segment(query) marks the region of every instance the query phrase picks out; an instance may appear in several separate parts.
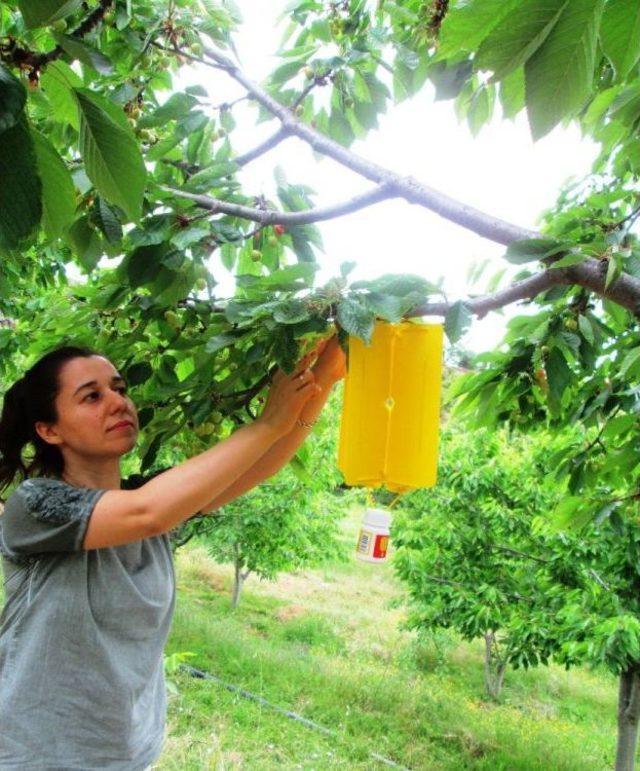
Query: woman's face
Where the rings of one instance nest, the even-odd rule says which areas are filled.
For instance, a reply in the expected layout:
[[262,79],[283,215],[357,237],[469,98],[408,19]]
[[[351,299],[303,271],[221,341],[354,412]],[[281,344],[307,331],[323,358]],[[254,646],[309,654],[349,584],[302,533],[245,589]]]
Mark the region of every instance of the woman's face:
[[[104,357],[95,355],[90,357],[78,357],[65,362],[59,373],[59,392],[56,398],[58,421],[54,424],[36,423],[36,429],[43,439],[59,446],[62,452],[68,451],[80,456],[119,457],[128,452],[135,446],[139,427],[136,409],[131,399],[126,394],[126,384],[114,366]],[[116,427],[121,422],[129,422],[128,426]]]

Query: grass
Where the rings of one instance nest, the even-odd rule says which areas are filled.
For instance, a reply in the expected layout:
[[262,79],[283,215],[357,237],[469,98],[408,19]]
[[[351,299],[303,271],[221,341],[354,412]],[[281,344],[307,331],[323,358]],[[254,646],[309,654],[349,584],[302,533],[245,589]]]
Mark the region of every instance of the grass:
[[[616,681],[606,674],[552,667],[508,673],[500,703],[488,702],[483,693],[482,644],[465,644],[448,635],[440,635],[440,645],[418,641],[414,634],[399,628],[405,612],[397,603],[404,593],[389,564],[371,565],[353,560],[282,577],[272,584],[249,578],[238,610],[230,611],[231,569],[211,562],[202,546],[188,544],[177,557],[178,601],[167,653],[194,652],[191,664],[334,731],[334,737],[326,736],[219,685],[180,673],[173,677],[179,693],[170,695],[167,742],[154,770],[195,771],[237,769],[381,769],[387,767],[371,756],[372,751],[411,769],[430,771],[450,769],[587,771],[612,767],[615,747]],[[360,514],[354,511],[346,522],[344,537],[354,542]]]
[[[390,564],[371,565],[353,559],[283,577],[272,583],[249,577],[238,610],[230,610],[232,569],[212,562],[201,545],[188,544],[177,554],[178,598],[167,654],[194,653],[189,663],[280,707],[297,713],[335,732],[329,737],[212,681],[196,679],[181,671],[168,676],[178,689],[169,695],[167,736],[163,752],[153,771],[191,771],[369,769],[387,768],[370,754],[374,752],[414,771],[474,770],[495,771],[599,771],[613,767],[617,684],[610,675],[578,669],[567,672],[555,666],[528,671],[508,671],[500,702],[489,702],[483,694],[482,643],[465,644],[448,634],[439,634],[433,642],[419,641],[413,633],[401,629],[403,587],[396,581]],[[355,509],[345,522],[343,538],[354,544],[360,515]]]

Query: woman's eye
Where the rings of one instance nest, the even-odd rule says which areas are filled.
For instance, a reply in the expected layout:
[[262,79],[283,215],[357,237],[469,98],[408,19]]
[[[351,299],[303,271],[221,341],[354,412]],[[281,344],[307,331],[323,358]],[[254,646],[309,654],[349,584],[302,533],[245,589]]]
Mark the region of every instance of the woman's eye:
[[[128,389],[128,386],[121,386],[116,389],[117,390],[123,395],[127,394]],[[86,395],[85,399],[89,399],[91,397],[95,396],[99,396],[99,392],[95,391],[92,391]]]

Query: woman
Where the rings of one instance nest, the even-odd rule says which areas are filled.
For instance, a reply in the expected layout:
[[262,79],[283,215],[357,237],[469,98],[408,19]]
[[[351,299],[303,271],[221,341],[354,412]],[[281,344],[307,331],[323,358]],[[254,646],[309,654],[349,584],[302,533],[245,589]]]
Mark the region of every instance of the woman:
[[[261,416],[208,450],[159,475],[133,491],[121,489],[120,458],[135,447],[138,429],[137,412],[120,374],[108,359],[87,348],[63,347],[44,355],[5,395],[0,424],[0,493],[19,475],[23,480],[7,500],[0,522],[0,539],[6,598],[0,621],[0,768],[4,771],[91,769],[142,771],[159,756],[162,748],[166,708],[162,653],[170,628],[175,599],[175,580],[168,531],[199,512],[210,512],[250,489],[285,465],[308,434],[334,383],[344,375],[344,356],[335,338],[301,361],[292,375],[276,373]],[[21,452],[30,441],[36,452],[26,467]]]

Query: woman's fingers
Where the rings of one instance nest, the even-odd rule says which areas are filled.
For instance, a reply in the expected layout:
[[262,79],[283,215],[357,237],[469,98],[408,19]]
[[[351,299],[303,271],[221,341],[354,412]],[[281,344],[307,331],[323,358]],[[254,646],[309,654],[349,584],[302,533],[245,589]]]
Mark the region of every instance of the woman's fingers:
[[306,369],[293,377],[298,384],[298,391],[307,386],[315,380],[313,373],[310,369]]

